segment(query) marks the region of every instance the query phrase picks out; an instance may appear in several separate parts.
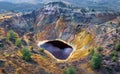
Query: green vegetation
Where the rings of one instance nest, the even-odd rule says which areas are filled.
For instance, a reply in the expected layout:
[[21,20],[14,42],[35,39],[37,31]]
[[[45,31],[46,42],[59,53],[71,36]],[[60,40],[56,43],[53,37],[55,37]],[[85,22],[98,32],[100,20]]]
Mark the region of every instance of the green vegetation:
[[106,72],[110,72],[108,73],[110,74],[112,73],[112,69],[110,67],[106,66],[105,69],[108,71]]
[[8,30],[7,39],[14,42],[15,42],[16,38],[17,38],[17,34],[12,30],[10,30],[9,32]]
[[66,71],[65,69],[63,74],[76,74],[76,69],[74,67],[71,67],[67,68]]
[[21,56],[23,60],[30,61],[31,57],[31,53],[30,52],[27,48],[23,48],[22,51],[22,56]]
[[110,55],[112,56],[112,60],[115,61],[117,61],[117,51],[115,50],[113,51],[112,51]]
[[96,69],[100,67],[102,61],[102,57],[100,53],[96,52],[94,52],[94,54],[91,59],[90,62],[91,67],[94,69]]
[[30,51],[33,51],[33,46],[30,46]]
[[115,56],[113,56],[112,59],[113,61],[117,61],[117,57]]
[[100,45],[97,49],[98,51],[102,51],[103,49]]
[[20,47],[21,45],[21,39],[19,38],[17,38],[15,44],[16,46]]
[[98,69],[100,66],[102,61],[102,57],[100,53],[97,51],[101,51],[102,49],[103,48],[99,46],[96,50],[96,51],[93,49],[90,50],[91,59],[90,60],[90,66],[94,69]]
[[44,52],[45,49],[41,48],[39,50],[40,52]]
[[51,71],[50,74],[53,74]]
[[90,50],[90,54],[92,57],[95,51],[94,50],[94,49],[92,49]]
[[113,56],[117,56],[117,51],[113,50],[115,51],[112,51],[110,55]]
[[115,50],[119,51],[120,49],[120,42],[118,42],[115,46]]
[[111,52],[110,56],[112,56],[112,60],[115,61],[117,61],[117,54],[118,56],[117,50],[119,50],[119,44],[118,42],[115,46],[115,50]]

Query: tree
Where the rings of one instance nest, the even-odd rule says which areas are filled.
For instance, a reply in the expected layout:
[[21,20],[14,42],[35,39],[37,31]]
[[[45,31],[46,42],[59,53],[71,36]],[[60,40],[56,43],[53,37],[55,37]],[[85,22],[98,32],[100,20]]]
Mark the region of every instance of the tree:
[[8,40],[15,42],[16,37],[17,39],[17,34],[12,30],[8,31],[8,32],[7,36]]
[[100,46],[96,49],[99,51],[102,51],[103,48]]
[[113,57],[113,56],[117,56],[117,51],[113,50],[115,51],[112,51],[110,55]]
[[120,42],[118,42],[115,46],[115,50],[119,51],[120,49]]
[[116,61],[117,59],[116,55],[115,57],[114,55],[112,58],[113,61]]
[[93,56],[95,51],[93,50],[95,49],[91,49],[90,51],[90,55]]
[[30,51],[33,51],[33,46],[30,46]]
[[16,46],[20,47],[21,45],[21,39],[19,38],[17,38],[15,44]]
[[102,61],[102,57],[101,54],[97,53],[99,52],[94,52],[94,54],[91,59],[90,62],[91,67],[94,69],[96,69],[100,67]]
[[76,74],[76,69],[72,67],[70,67],[66,69],[63,74]]
[[22,56],[21,56],[23,60],[30,61],[31,57],[31,54],[29,50],[25,48],[23,48],[22,51]]
[[39,50],[40,52],[44,52],[45,49],[41,48]]

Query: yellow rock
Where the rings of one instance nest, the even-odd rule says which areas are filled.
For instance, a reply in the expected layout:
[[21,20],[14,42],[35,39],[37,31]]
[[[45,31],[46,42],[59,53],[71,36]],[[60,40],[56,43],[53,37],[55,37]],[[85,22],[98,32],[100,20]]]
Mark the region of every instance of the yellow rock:
[[8,57],[9,55],[6,51],[4,54],[5,57]]
[[92,48],[94,43],[93,40],[94,36],[93,38],[92,35],[88,33],[89,32],[82,30],[84,31],[82,31],[76,35],[76,36],[72,42],[72,44],[74,44],[75,49],[72,54],[68,60],[70,62],[74,60],[80,59],[83,58],[89,54],[89,51],[88,50]]

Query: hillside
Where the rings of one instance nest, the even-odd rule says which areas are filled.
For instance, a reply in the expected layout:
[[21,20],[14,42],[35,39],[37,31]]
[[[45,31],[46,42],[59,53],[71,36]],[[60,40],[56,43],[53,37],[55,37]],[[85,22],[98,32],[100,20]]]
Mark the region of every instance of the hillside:
[[[41,8],[35,10],[31,12],[23,14],[24,13],[15,13],[9,14],[11,18],[7,18],[7,13],[3,15],[4,14],[1,15],[2,19],[0,22],[0,74],[71,74],[70,71],[73,74],[119,74],[120,72],[120,17],[119,12],[112,11],[106,12],[87,10],[86,8],[75,6],[70,3],[62,2],[50,2],[46,4]],[[64,59],[60,59],[61,57],[65,57]],[[67,58],[64,56],[68,56]]]

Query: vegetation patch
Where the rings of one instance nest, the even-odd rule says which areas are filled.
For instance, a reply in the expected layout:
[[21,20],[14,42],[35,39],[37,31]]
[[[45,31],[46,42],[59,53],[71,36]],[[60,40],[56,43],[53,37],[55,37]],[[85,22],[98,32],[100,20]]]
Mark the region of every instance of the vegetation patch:
[[20,47],[21,46],[21,42],[22,43],[20,38],[17,38],[15,44],[16,46]]
[[17,34],[12,30],[8,31],[7,35],[7,39],[10,41],[15,42],[16,38],[17,38]]
[[41,48],[39,50],[40,52],[44,52],[45,49]]
[[94,49],[91,49],[90,53],[91,57],[90,61],[90,65],[93,69],[97,69],[100,68],[101,63],[102,61],[102,57],[100,53],[98,52],[97,51],[99,51],[99,48],[101,51],[102,47],[98,47],[97,50],[96,52]]
[[118,42],[115,46],[115,50],[120,51],[120,42]]
[[76,74],[76,69],[74,67],[71,67],[67,68],[66,71],[65,69],[63,74]]
[[26,48],[23,48],[21,52],[22,52],[22,56],[21,56],[23,60],[30,61],[31,59],[31,55],[30,51]]
[[103,49],[100,45],[97,49],[98,51],[102,51]]

